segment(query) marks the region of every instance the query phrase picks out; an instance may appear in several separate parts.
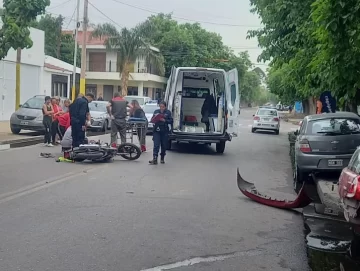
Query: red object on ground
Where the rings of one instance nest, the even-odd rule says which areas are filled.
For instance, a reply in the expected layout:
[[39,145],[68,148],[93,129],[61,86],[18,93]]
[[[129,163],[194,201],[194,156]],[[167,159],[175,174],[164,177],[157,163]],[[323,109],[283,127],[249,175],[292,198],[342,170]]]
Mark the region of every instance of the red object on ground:
[[59,125],[65,127],[66,130],[69,126],[70,128],[70,116],[68,112],[62,115],[58,116]]
[[141,151],[144,152],[146,151],[146,146],[145,145],[141,145]]
[[116,143],[112,143],[111,146],[113,148],[117,148],[117,144]]
[[247,181],[243,179],[238,170],[237,173],[237,181],[238,187],[243,194],[249,198],[259,203],[269,206],[282,209],[288,209],[303,208],[310,204],[312,201],[307,195],[303,186],[298,194],[296,199],[291,201],[285,200],[272,199],[272,198],[262,194],[258,192],[254,184]]

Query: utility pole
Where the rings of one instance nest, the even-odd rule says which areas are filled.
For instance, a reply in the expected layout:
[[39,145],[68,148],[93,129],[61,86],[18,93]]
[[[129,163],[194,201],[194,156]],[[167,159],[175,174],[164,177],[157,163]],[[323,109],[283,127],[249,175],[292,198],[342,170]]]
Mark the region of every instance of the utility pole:
[[87,35],[88,15],[88,0],[84,0],[84,12],[83,27],[82,36],[83,34],[82,45],[81,68],[80,87],[80,92],[81,94],[85,94],[85,82],[86,62],[86,51]]
[[77,0],[77,8],[76,6],[77,12],[76,17],[75,36],[75,45],[74,53],[73,76],[72,91],[71,95],[73,102],[76,98],[76,87],[77,61],[77,57],[78,41],[78,37],[79,19],[79,15],[80,9],[79,11],[80,4],[80,0]]

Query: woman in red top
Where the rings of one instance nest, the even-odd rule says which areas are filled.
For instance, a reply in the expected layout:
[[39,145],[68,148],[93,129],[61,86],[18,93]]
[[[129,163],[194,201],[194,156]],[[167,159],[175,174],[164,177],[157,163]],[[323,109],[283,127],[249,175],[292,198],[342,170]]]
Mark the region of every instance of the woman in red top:
[[60,101],[60,98],[58,97],[54,97],[51,101],[53,108],[54,113],[53,115],[52,130],[51,128],[52,136],[52,144],[56,144],[56,134],[58,134],[60,138],[60,140],[62,140],[62,136],[59,132],[59,124],[58,117],[63,114],[62,109],[59,105]]
[[70,116],[68,112],[67,112],[63,114],[58,116],[57,121],[58,119],[58,125],[59,135],[62,139],[68,127],[70,127]]

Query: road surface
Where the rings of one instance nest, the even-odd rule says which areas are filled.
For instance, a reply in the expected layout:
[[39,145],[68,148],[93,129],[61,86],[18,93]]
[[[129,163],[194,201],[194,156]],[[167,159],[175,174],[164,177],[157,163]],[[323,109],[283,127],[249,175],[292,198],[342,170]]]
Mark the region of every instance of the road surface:
[[294,194],[291,187],[291,168],[288,153],[287,132],[295,128],[292,124],[282,123],[280,135],[261,133],[251,134],[250,127],[253,111],[242,110],[239,122],[238,137],[227,145],[224,155],[217,155],[213,147],[184,145],[178,146],[166,156],[166,165],[149,166],[147,161],[151,159],[151,152],[146,153],[137,161],[129,162],[117,157],[115,162],[105,164],[55,163],[53,159],[38,158],[40,152],[49,151],[49,147],[33,146],[0,152],[0,270],[69,271],[118,271],[163,270],[186,271],[219,270],[223,271],[244,270],[252,271],[265,270],[283,271],[288,270],[308,270],[301,215],[260,205],[245,198],[238,189],[236,183],[236,171],[238,167],[245,178],[255,182],[259,190],[265,191],[274,196],[292,198]]

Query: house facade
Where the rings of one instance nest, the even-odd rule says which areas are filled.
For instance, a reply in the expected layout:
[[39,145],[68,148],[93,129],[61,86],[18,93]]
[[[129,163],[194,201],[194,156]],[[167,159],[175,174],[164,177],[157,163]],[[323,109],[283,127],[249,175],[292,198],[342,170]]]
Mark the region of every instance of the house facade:
[[[20,104],[24,103],[30,98],[36,95],[42,95],[70,97],[70,91],[72,83],[72,79],[73,65],[64,62],[53,57],[45,56],[45,47],[44,32],[38,29],[30,28],[30,36],[33,42],[33,46],[28,49],[23,49],[21,54],[20,77]],[[16,50],[10,49],[6,57],[0,61],[0,121],[5,121],[9,120],[16,107],[15,102],[16,72]],[[80,69],[78,69],[79,74],[75,84],[79,85],[79,79]],[[2,26],[0,21],[0,27]]]
[[[23,103],[32,96],[42,94],[42,88],[44,64],[44,32],[33,28],[30,31],[33,42],[33,46],[31,48],[22,50],[20,74],[21,74],[20,89],[20,103]],[[6,57],[0,61],[0,120],[9,120],[11,115],[15,110],[16,65],[16,50],[10,49]]]
[[[117,52],[105,50],[104,39],[91,37],[91,30],[87,33],[86,58],[87,62],[86,69],[86,92],[91,92],[97,97],[103,97],[104,100],[109,100],[112,98],[114,93],[120,91],[121,87],[121,77],[117,65]],[[163,97],[167,80],[166,78],[159,75],[159,73],[151,64],[147,65],[144,59],[139,58],[130,66],[130,74],[128,86],[128,95],[146,96],[155,99],[159,97]],[[83,31],[78,31],[78,42],[81,49],[81,42],[83,38]],[[153,50],[159,52],[158,48],[152,47]],[[69,34],[72,32],[65,32]]]

